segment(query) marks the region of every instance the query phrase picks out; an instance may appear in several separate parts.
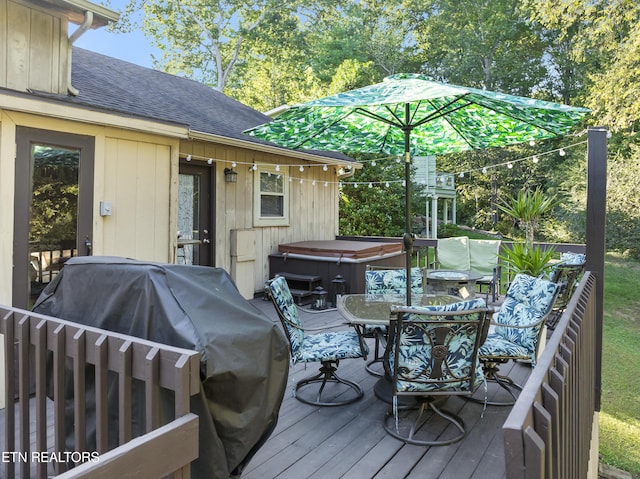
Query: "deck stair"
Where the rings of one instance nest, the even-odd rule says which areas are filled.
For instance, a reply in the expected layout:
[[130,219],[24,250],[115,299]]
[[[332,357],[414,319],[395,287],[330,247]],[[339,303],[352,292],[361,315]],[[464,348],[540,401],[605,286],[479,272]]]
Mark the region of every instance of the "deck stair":
[[295,302],[299,305],[307,304],[311,302],[314,289],[322,285],[322,276],[298,274],[285,272],[276,273],[276,276],[281,276],[285,278]]

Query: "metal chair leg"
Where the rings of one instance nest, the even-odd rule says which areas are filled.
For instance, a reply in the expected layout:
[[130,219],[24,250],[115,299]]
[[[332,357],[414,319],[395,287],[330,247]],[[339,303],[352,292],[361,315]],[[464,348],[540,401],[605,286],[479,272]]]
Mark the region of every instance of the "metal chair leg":
[[[338,406],[352,403],[360,399],[364,396],[364,391],[357,383],[341,378],[336,374],[337,364],[334,366],[332,361],[321,362],[318,374],[302,380],[297,383],[295,389],[295,397],[302,402],[312,405],[321,406]],[[322,396],[327,383],[334,383],[346,385],[347,389],[338,395],[348,394],[349,391],[356,392],[354,397],[352,393],[346,399],[338,401],[323,401]],[[302,394],[298,394],[300,390],[308,386],[316,383],[320,383],[319,389],[315,395],[315,399],[311,399]]]
[[[439,406],[442,397],[428,397],[420,399],[420,406],[411,411],[418,410],[414,419],[410,418],[412,413],[407,410],[397,410],[398,417],[395,416],[393,410],[386,413],[384,420],[384,428],[387,433],[396,438],[406,443],[424,446],[438,446],[451,444],[461,440],[465,437],[466,433],[464,422],[459,416]],[[449,422],[454,429],[455,435],[451,437],[440,439],[420,438],[421,433],[428,435],[429,433],[426,428],[427,420],[433,417],[433,415],[427,415],[429,411]],[[447,434],[450,429],[446,427],[442,435]]]

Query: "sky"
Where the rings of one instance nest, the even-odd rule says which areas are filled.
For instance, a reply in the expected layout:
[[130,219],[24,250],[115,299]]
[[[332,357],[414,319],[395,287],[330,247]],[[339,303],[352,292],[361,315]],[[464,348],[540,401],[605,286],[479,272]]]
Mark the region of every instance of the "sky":
[[[152,61],[151,56],[153,52],[159,57],[159,51],[151,45],[151,42],[139,31],[126,34],[109,32],[105,27],[97,29],[91,29],[84,33],[74,44],[75,46],[109,56],[150,68],[152,67]],[[128,0],[111,0],[111,5],[109,9],[118,13],[123,10]],[[74,25],[70,24],[69,28],[70,34],[73,33]],[[100,0],[92,0],[93,3],[100,4]]]

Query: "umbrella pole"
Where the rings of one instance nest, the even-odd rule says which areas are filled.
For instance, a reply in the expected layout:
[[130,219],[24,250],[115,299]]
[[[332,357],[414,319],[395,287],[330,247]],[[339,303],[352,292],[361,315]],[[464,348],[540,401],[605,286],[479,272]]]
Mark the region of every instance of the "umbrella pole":
[[413,245],[413,236],[411,233],[411,223],[410,219],[411,215],[410,201],[411,193],[411,185],[410,181],[411,165],[410,140],[411,129],[410,122],[410,111],[409,104],[405,103],[405,116],[406,122],[403,127],[405,143],[405,231],[403,241],[406,257],[406,305],[411,307],[411,273]]

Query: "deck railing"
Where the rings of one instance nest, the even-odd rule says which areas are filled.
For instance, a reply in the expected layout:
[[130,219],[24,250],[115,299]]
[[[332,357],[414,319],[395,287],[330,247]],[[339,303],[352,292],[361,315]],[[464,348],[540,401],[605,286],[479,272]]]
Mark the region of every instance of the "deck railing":
[[148,477],[190,477],[190,464],[198,455],[198,417],[190,412],[190,397],[199,391],[199,353],[85,326],[15,308],[0,306],[0,334],[4,335],[5,359],[5,409],[0,411],[0,423],[5,422],[1,447],[0,476],[10,479],[35,477],[86,478],[133,476]]
[[594,477],[592,457],[594,449],[597,458],[597,440],[593,441],[596,417],[597,392],[596,383],[596,308],[595,275],[586,272],[555,329],[503,427],[506,470],[506,479],[579,478]]

